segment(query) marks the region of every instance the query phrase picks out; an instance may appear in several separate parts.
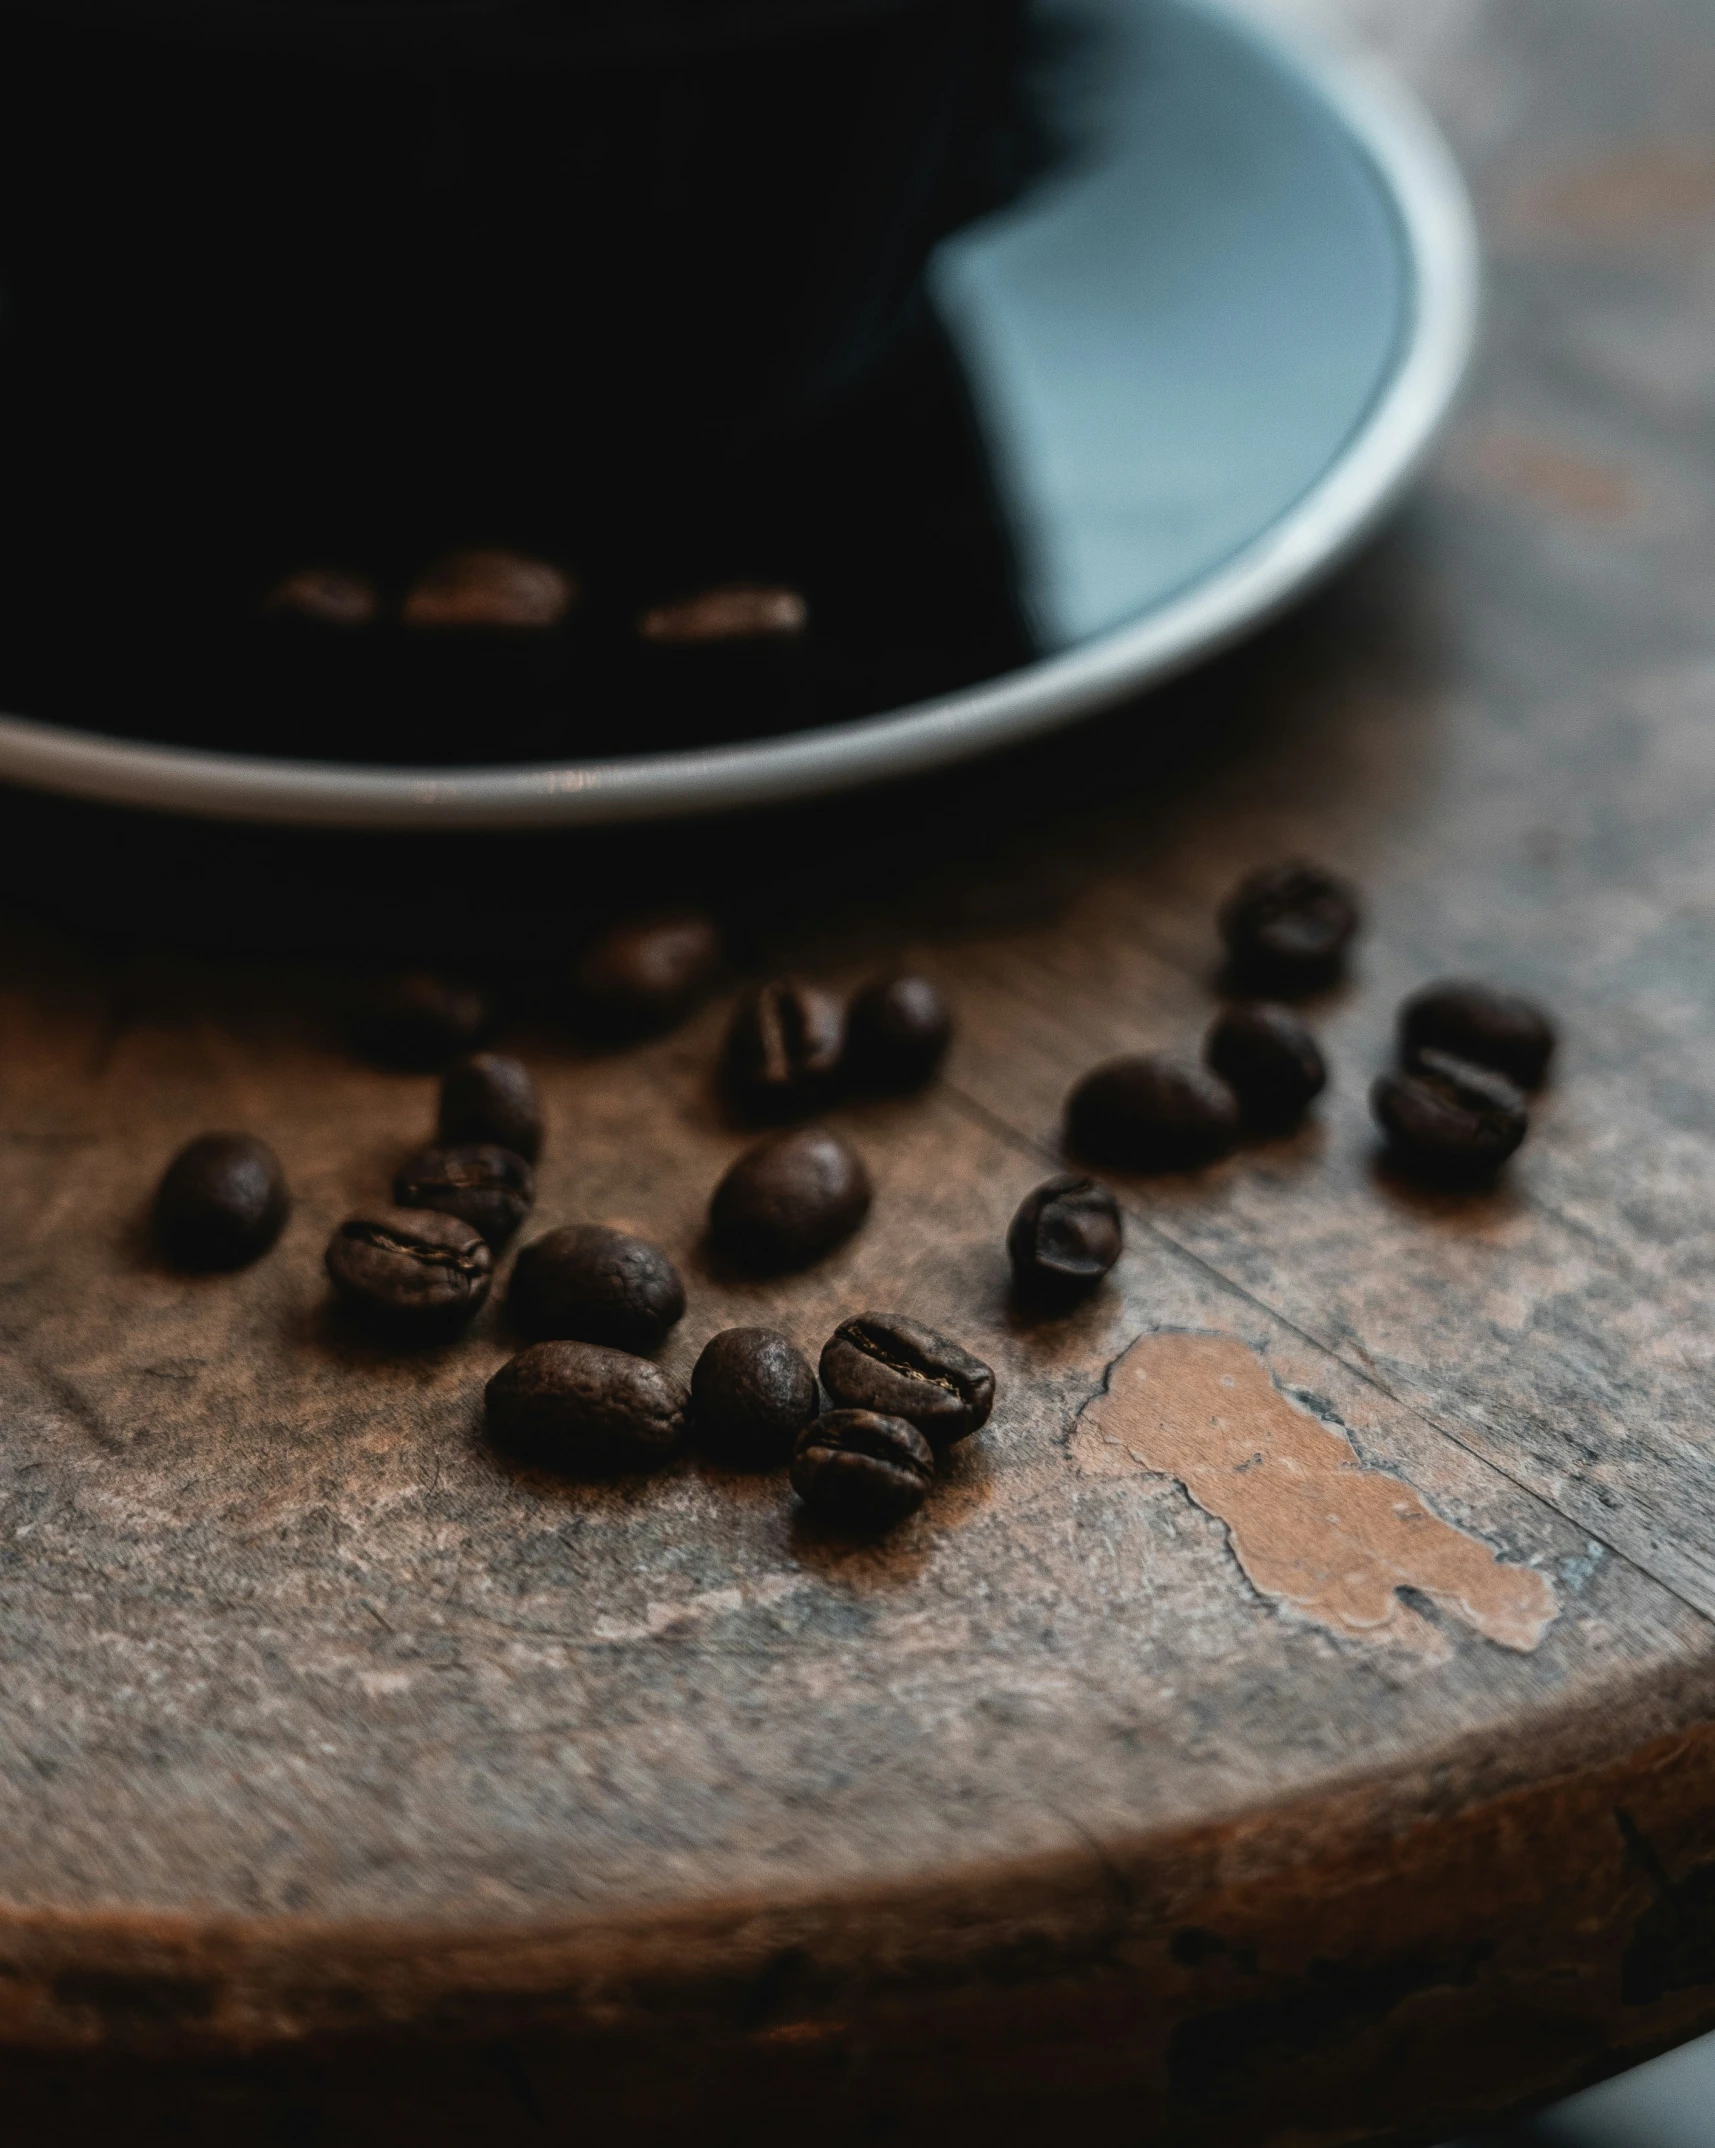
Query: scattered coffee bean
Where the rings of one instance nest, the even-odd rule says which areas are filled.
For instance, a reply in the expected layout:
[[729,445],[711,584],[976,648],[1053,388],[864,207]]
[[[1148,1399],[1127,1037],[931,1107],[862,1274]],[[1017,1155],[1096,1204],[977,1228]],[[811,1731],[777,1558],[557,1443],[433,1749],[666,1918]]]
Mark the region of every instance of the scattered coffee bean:
[[1400,1010],[1399,1031],[1402,1056],[1409,1066],[1423,1050],[1436,1050],[1501,1073],[1526,1090],[1541,1086],[1556,1042],[1554,1026],[1547,1013],[1528,1000],[1473,981],[1447,980],[1432,984],[1406,1000]]
[[517,1259],[506,1305],[513,1325],[530,1338],[575,1340],[642,1354],[657,1348],[686,1310],[683,1283],[671,1259],[647,1241],[607,1226],[590,1224],[558,1228],[524,1246]]
[[704,1442],[724,1457],[753,1466],[772,1466],[788,1461],[799,1433],[817,1413],[819,1399],[815,1374],[801,1352],[783,1335],[765,1328],[730,1328],[714,1337],[702,1352],[692,1375],[691,1392],[696,1428]]
[[557,626],[573,605],[578,591],[569,577],[549,562],[504,550],[482,549],[453,553],[427,569],[407,594],[401,612],[407,626],[432,629],[485,628],[541,630]]
[[418,1153],[399,1169],[394,1185],[394,1201],[401,1208],[432,1210],[461,1218],[479,1231],[491,1247],[498,1249],[508,1242],[527,1215],[534,1199],[534,1174],[521,1156],[498,1145],[483,1143],[433,1146]]
[[906,975],[873,982],[855,995],[848,1011],[844,1073],[854,1088],[885,1093],[906,1093],[923,1086],[933,1077],[945,1056],[952,1034],[952,1013],[942,993],[928,979]]
[[476,1053],[459,1060],[443,1074],[437,1130],[443,1144],[492,1143],[533,1164],[539,1159],[543,1137],[543,1113],[538,1091],[528,1070],[518,1059],[495,1053]]
[[1190,1059],[1167,1052],[1111,1060],[1089,1073],[1073,1088],[1066,1105],[1067,1141],[1074,1152],[1100,1164],[1145,1171],[1194,1168],[1227,1153],[1237,1141],[1240,1123],[1238,1101],[1224,1079]]
[[652,1362],[626,1352],[582,1341],[550,1340],[531,1345],[493,1376],[485,1391],[487,1422],[495,1443],[539,1464],[581,1475],[604,1475],[653,1468],[668,1459],[685,1434],[689,1399],[684,1386]]
[[871,1183],[863,1160],[835,1135],[823,1128],[808,1128],[766,1138],[740,1156],[717,1185],[710,1206],[710,1236],[716,1252],[733,1264],[759,1273],[779,1273],[808,1266],[851,1236],[864,1221],[871,1203]]
[[492,1278],[492,1254],[480,1231],[460,1218],[426,1209],[385,1209],[347,1219],[335,1232],[324,1255],[327,1272],[340,1297],[372,1323],[403,1338],[426,1340],[456,1334],[486,1301]]
[[331,569],[305,568],[286,577],[262,600],[265,611],[334,626],[358,626],[372,622],[379,608],[376,587],[362,576]]
[[1372,1086],[1371,1107],[1397,1161],[1420,1176],[1452,1182],[1477,1181],[1491,1177],[1519,1146],[1529,1128],[1525,1095],[1502,1074],[1427,1048],[1419,1052],[1412,1071],[1384,1073]]
[[907,1420],[939,1450],[967,1437],[986,1422],[994,1405],[995,1381],[991,1369],[955,1342],[907,1316],[867,1312],[844,1321],[824,1347],[819,1366],[822,1384],[840,1406]]
[[213,1133],[194,1140],[178,1153],[163,1177],[155,1200],[154,1225],[158,1240],[169,1259],[182,1268],[197,1270],[233,1270],[255,1261],[276,1242],[289,1211],[289,1199],[279,1159],[266,1143],[247,1134]]
[[1017,1296],[1028,1304],[1051,1306],[1069,1303],[1092,1292],[1115,1265],[1123,1248],[1123,1225],[1118,1205],[1110,1189],[1089,1178],[1064,1173],[1045,1182],[1024,1199],[1008,1230],[1007,1245]]
[[367,1055],[387,1065],[413,1071],[436,1071],[477,1044],[492,1022],[492,1010],[486,997],[474,988],[453,984],[425,972],[408,972],[379,981],[357,1013],[352,1027],[355,1040]]
[[715,983],[723,958],[722,937],[714,920],[699,912],[685,911],[621,924],[604,934],[588,948],[575,968],[572,981],[578,1011],[589,1028],[614,1037],[643,1035],[668,1029],[684,1018]]
[[692,597],[655,606],[644,613],[637,624],[641,638],[656,643],[693,644],[767,638],[792,638],[803,634],[808,624],[808,608],[801,594],[789,588],[769,585],[733,585],[708,590]]
[[729,1094],[745,1111],[757,1117],[780,1118],[808,1113],[826,1098],[840,1064],[845,1038],[844,1012],[838,1000],[824,990],[788,978],[771,981],[746,992],[735,1011],[725,1047],[724,1073]]
[[789,1472],[793,1489],[813,1514],[836,1527],[867,1531],[888,1528],[921,1505],[934,1479],[934,1455],[925,1438],[908,1422],[856,1408],[833,1410],[805,1427],[797,1442]]
[[1274,1003],[1252,1001],[1229,1008],[1212,1026],[1205,1041],[1205,1060],[1235,1093],[1246,1121],[1260,1131],[1283,1132],[1298,1124],[1311,1102],[1326,1086],[1327,1070],[1321,1051],[1307,1027],[1291,1009]]
[[1239,884],[1221,908],[1219,926],[1235,975],[1249,986],[1282,996],[1294,996],[1330,983],[1338,974],[1346,950],[1362,918],[1355,890],[1343,879],[1314,864],[1291,862],[1257,871]]

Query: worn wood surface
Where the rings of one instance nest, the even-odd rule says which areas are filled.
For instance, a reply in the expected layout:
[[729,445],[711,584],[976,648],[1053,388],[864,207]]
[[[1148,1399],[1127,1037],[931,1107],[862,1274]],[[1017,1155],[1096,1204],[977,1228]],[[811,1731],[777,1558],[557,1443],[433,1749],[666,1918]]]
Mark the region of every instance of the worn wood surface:
[[[1715,20],[1689,0],[1354,0],[1343,9],[1422,82],[1472,168],[1494,261],[1490,338],[1470,406],[1403,522],[1327,598],[1200,679],[1061,742],[904,792],[698,834],[388,847],[373,886],[342,894],[351,845],[196,835],[9,800],[0,1043],[0,2082],[22,2126],[66,2138],[123,2110],[133,2138],[345,2140],[411,2122],[425,2140],[821,2130],[836,2139],[990,2136],[1078,2122],[1132,2138],[1204,2144],[1435,2138],[1715,2021],[1715,1399],[1707,1296],[1714,1259],[1715,369],[1707,358],[1715,200]],[[540,1021],[514,1028],[551,1101],[537,1218],[632,1221],[683,1260],[693,1302],[669,1364],[733,1319],[768,1318],[813,1349],[844,1313],[879,1304],[943,1324],[996,1365],[1001,1403],[923,1512],[880,1549],[842,1546],[795,1520],[783,1483],[685,1462],[656,1479],[597,1490],[507,1468],[479,1440],[480,1384],[508,1349],[497,1313],[457,1350],[390,1357],[327,1319],[319,1248],[428,1128],[432,1084],[358,1065],[337,1044],[327,967],[198,957],[270,886],[308,918],[410,944],[406,902],[444,870],[451,938],[572,934],[587,891],[673,880],[722,906],[750,963],[793,962],[837,984],[906,958],[945,981],[963,1024],[946,1082],[926,1099],[839,1112],[877,1175],[875,1220],[848,1250],[789,1286],[740,1288],[709,1273],[698,1242],[706,1194],[740,1144],[708,1085],[722,1003],[660,1045],[595,1057]],[[1005,1299],[1004,1224],[1049,1163],[1068,1081],[1114,1049],[1193,1040],[1213,1010],[1213,904],[1241,869],[1295,851],[1341,863],[1369,890],[1373,919],[1352,984],[1317,1007],[1337,1078],[1313,1128],[1193,1177],[1123,1183],[1131,1246],[1110,1290],[1065,1320],[1024,1323]],[[1363,1097],[1405,989],[1464,969],[1538,992],[1565,1020],[1561,1070],[1507,1185],[1480,1199],[1415,1194],[1377,1168]],[[298,1206],[281,1248],[243,1277],[189,1282],[154,1265],[139,1220],[165,1157],[211,1124],[264,1131],[285,1158]],[[59,929],[79,856],[105,856],[132,893],[100,937]]]

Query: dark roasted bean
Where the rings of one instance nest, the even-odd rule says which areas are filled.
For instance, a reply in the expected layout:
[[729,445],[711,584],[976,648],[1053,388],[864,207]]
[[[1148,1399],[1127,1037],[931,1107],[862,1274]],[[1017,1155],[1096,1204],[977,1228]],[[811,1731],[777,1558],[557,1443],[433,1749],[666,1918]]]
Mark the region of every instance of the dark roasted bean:
[[870,1178],[861,1158],[829,1130],[813,1127],[769,1137],[740,1155],[716,1187],[710,1206],[710,1236],[717,1253],[734,1264],[760,1273],[778,1273],[810,1265],[852,1235],[866,1218],[871,1202]]
[[1308,1028],[1291,1009],[1265,1001],[1232,1006],[1213,1023],[1205,1042],[1205,1060],[1236,1094],[1246,1123],[1263,1132],[1283,1132],[1298,1124],[1311,1102],[1326,1086],[1327,1069],[1321,1052]]
[[439,1145],[420,1152],[401,1167],[394,1184],[394,1202],[403,1208],[432,1210],[462,1218],[480,1231],[491,1247],[498,1249],[509,1241],[527,1215],[534,1199],[534,1174],[521,1156],[494,1144]]
[[653,606],[638,619],[638,634],[647,642],[686,646],[763,639],[795,638],[803,635],[808,625],[808,607],[799,592],[783,586],[739,584],[708,589],[694,596]]
[[1433,1050],[1423,1050],[1412,1071],[1382,1074],[1371,1090],[1372,1111],[1398,1161],[1420,1176],[1454,1182],[1482,1180],[1492,1176],[1519,1146],[1529,1128],[1525,1095],[1503,1075]]
[[987,1420],[994,1404],[995,1386],[993,1371],[961,1346],[908,1316],[867,1312],[844,1321],[823,1348],[819,1367],[822,1384],[839,1405],[906,1420],[917,1427],[937,1450],[976,1432]]
[[911,1423],[862,1409],[837,1409],[811,1422],[799,1436],[789,1473],[794,1491],[815,1515],[836,1527],[867,1531],[887,1528],[920,1506],[934,1479],[934,1457],[929,1444]]
[[1094,1162],[1143,1171],[1193,1168],[1229,1152],[1239,1135],[1239,1103],[1227,1083],[1209,1069],[1176,1054],[1154,1053],[1109,1061],[1084,1077],[1071,1092],[1066,1105],[1066,1137],[1073,1152]]
[[1357,894],[1348,882],[1316,865],[1291,862],[1259,870],[1240,883],[1221,908],[1219,926],[1235,975],[1250,987],[1281,996],[1294,996],[1329,983],[1337,976],[1347,948],[1359,926],[1361,915]]
[[667,1029],[684,1018],[712,986],[720,971],[724,952],[719,928],[711,918],[693,910],[633,921],[612,928],[588,947],[572,973],[575,1010],[583,1026],[610,1037],[644,1035]]
[[444,1144],[492,1143],[533,1164],[539,1159],[544,1131],[542,1106],[536,1086],[526,1067],[518,1059],[495,1053],[475,1053],[458,1061],[443,1075],[438,1120],[438,1136]]
[[171,1262],[195,1270],[234,1270],[256,1260],[276,1242],[289,1211],[289,1199],[280,1162],[268,1144],[248,1134],[214,1133],[193,1140],[174,1159],[161,1181],[154,1206],[154,1225],[158,1240]]
[[353,1309],[377,1325],[400,1336],[423,1340],[450,1335],[465,1325],[487,1299],[492,1277],[492,1254],[480,1232],[460,1218],[430,1210],[384,1209],[348,1219],[334,1232],[325,1256],[326,1269],[337,1292]]
[[734,1328],[716,1335],[703,1350],[692,1375],[691,1392],[696,1430],[707,1446],[728,1459],[754,1466],[782,1465],[790,1458],[797,1436],[817,1412],[819,1398],[815,1374],[801,1352],[785,1336],[766,1328]]
[[1445,980],[1428,986],[1405,1001],[1399,1012],[1401,1054],[1409,1066],[1423,1050],[1434,1050],[1499,1072],[1527,1091],[1541,1086],[1556,1042],[1554,1027],[1546,1012],[1528,1000],[1473,981]]
[[845,1035],[844,1012],[838,1000],[824,990],[787,978],[770,981],[745,993],[736,1009],[726,1042],[724,1072],[728,1093],[745,1112],[758,1117],[781,1118],[808,1112],[827,1096],[841,1061]]
[[1123,1248],[1123,1226],[1117,1202],[1109,1189],[1090,1178],[1067,1174],[1050,1178],[1024,1199],[1008,1231],[1007,1244],[1017,1295],[1027,1303],[1048,1306],[1069,1303],[1092,1292],[1115,1265]]
[[655,1467],[668,1459],[685,1434],[689,1399],[683,1385],[650,1361],[625,1352],[583,1341],[551,1340],[533,1344],[494,1375],[484,1393],[489,1431],[497,1444],[539,1464],[579,1475],[605,1475]]
[[508,1316],[520,1332],[535,1339],[572,1339],[642,1354],[658,1347],[685,1311],[685,1292],[677,1268],[661,1250],[643,1239],[606,1226],[590,1224],[558,1228],[524,1246],[517,1259],[507,1301]]
[[905,975],[873,982],[855,995],[848,1010],[844,1073],[853,1088],[884,1093],[907,1093],[926,1084],[939,1069],[952,1036],[952,1015],[943,993],[927,978]]
[[558,625],[573,605],[578,591],[568,576],[550,562],[503,550],[471,550],[451,554],[426,570],[406,595],[401,614],[408,627],[438,629],[480,628],[541,631]]
[[331,569],[305,568],[292,573],[275,586],[262,601],[264,611],[343,628],[367,624],[375,618],[379,604],[375,586],[361,575]]
[[417,1071],[435,1071],[479,1042],[493,1019],[486,996],[473,988],[451,984],[428,973],[412,972],[385,979],[376,986],[354,1021],[354,1037],[367,1055],[387,1065]]

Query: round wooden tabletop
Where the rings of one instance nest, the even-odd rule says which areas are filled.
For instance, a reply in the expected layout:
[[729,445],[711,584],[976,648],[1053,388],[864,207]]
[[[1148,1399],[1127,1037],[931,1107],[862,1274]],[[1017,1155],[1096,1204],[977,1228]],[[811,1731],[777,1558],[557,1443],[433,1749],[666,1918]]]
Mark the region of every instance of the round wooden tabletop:
[[[497,1311],[459,1348],[401,1358],[327,1319],[320,1247],[428,1130],[433,1084],[353,1060],[328,1024],[323,974],[125,947],[127,925],[193,854],[212,918],[239,850],[336,914],[341,854],[6,804],[13,915],[106,874],[109,936],[9,926],[0,999],[0,1637],[0,2090],[44,2139],[125,2120],[130,2138],[343,2140],[411,2124],[423,2140],[823,2133],[832,2141],[1009,2135],[1079,2121],[1188,2145],[1437,2137],[1687,2035],[1715,2018],[1715,1528],[1709,1280],[1715,1261],[1715,543],[1709,276],[1715,205],[1715,20],[1669,0],[1444,9],[1354,0],[1350,13],[1413,71],[1470,163],[1493,255],[1489,345],[1467,411],[1414,507],[1334,592],[1219,668],[1062,741],[913,788],[721,828],[472,846],[482,871],[648,892],[662,872],[724,904],[750,968],[790,965],[837,985],[906,961],[945,984],[962,1024],[945,1081],[923,1098],[839,1109],[878,1182],[873,1223],[848,1249],[785,1286],[723,1280],[700,1248],[708,1191],[743,1142],[710,1089],[724,1000],[660,1043],[600,1056],[546,1025],[515,1028],[551,1107],[537,1219],[630,1222],[682,1261],[692,1308],[663,1358],[680,1372],[719,1327],[766,1318],[810,1349],[859,1308],[914,1312],[993,1363],[1001,1399],[919,1515],[876,1546],[806,1527],[782,1482],[699,1463],[600,1488],[507,1467],[480,1438],[480,1385],[509,1349]],[[1216,1005],[1214,906],[1242,870],[1304,853],[1353,873],[1371,913],[1352,981],[1313,1008],[1336,1078],[1312,1126],[1193,1176],[1120,1180],[1130,1245],[1109,1289],[1069,1317],[1032,1323],[1009,1306],[1002,1241],[1013,1207],[1057,1162],[1060,1100],[1079,1071],[1122,1049],[1195,1043]],[[1527,1146],[1497,1191],[1417,1193],[1379,1167],[1364,1098],[1405,991],[1446,972],[1493,976],[1552,1005],[1566,1042]],[[164,1159],[193,1132],[228,1124],[264,1132],[284,1157],[297,1207],[279,1250],[239,1277],[186,1280],[154,1264],[140,1222]],[[388,853],[419,897],[450,852]],[[453,869],[433,899],[481,907]]]

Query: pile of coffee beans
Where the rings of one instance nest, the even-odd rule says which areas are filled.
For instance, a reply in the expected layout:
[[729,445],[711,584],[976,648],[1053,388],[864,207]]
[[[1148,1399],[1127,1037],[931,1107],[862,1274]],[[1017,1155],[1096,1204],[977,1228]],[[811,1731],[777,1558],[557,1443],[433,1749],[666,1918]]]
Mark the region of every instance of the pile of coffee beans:
[[743,1118],[766,1121],[807,1117],[839,1096],[910,1094],[926,1086],[940,1070],[952,1036],[952,1012],[935,984],[922,977],[899,975],[878,979],[859,990],[847,1005],[827,990],[788,976],[768,980],[742,995],[729,1027],[721,1065],[728,1101]]
[[1397,1020],[1399,1066],[1380,1075],[1371,1090],[1371,1107],[1395,1163],[1418,1178],[1451,1186],[1479,1184],[1491,1180],[1524,1140],[1529,1128],[1528,1094],[1544,1084],[1557,1037],[1550,1016],[1528,1000],[1472,980],[1443,980],[1425,987],[1402,1003]]

